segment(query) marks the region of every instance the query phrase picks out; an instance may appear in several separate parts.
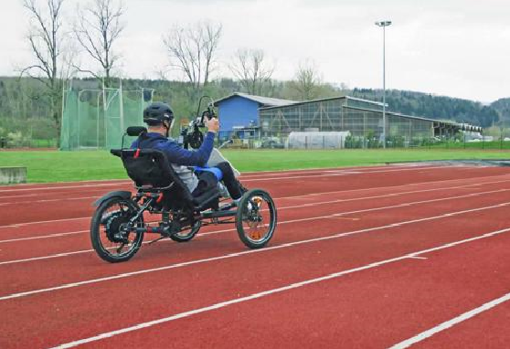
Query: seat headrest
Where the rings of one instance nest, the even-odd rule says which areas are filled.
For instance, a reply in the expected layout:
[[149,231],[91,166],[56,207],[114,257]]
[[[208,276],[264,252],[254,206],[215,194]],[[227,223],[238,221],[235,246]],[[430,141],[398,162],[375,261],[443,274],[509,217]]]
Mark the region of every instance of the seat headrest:
[[127,128],[126,132],[128,136],[138,136],[143,132],[147,132],[147,128],[142,126],[132,126]]

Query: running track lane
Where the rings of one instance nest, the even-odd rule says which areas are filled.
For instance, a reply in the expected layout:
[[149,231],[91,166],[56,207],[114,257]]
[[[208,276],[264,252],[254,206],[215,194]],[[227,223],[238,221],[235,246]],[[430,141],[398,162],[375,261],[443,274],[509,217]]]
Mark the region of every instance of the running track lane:
[[[95,343],[90,343],[89,347],[118,348],[162,347],[185,348],[211,347],[244,348],[292,348],[299,347],[332,348],[336,347],[383,348],[390,346],[404,337],[412,335],[508,292],[510,281],[510,255],[507,250],[510,239],[510,233],[496,236],[433,252],[418,255],[421,259],[404,259],[369,269],[283,291],[199,314],[127,333]],[[167,317],[176,314],[168,311]],[[164,313],[164,307],[157,313]],[[203,291],[207,298],[207,289]]]
[[[442,178],[451,179],[502,174],[509,173],[497,168],[482,168],[460,167],[452,169],[438,168],[397,168],[389,167],[388,169],[374,172],[348,175],[342,175],[326,172],[310,175],[299,175],[291,176],[290,180],[284,177],[280,180],[266,180],[269,178],[241,180],[250,188],[260,187],[265,188],[275,197],[284,196],[294,192],[298,187],[301,194],[313,193],[336,190],[376,187],[383,183],[387,186],[398,186],[419,181],[426,182],[437,180],[442,174]],[[1,206],[0,226],[19,223],[23,223],[48,219],[60,219],[90,216],[94,210],[90,203],[95,200],[89,199],[84,202],[80,200],[73,200],[61,202],[43,202],[25,203],[20,206],[14,204]],[[92,190],[97,193],[93,184],[89,184],[86,188],[80,188],[84,196],[91,197],[87,190]],[[104,192],[121,189],[131,189],[129,185],[108,187]],[[72,192],[60,193],[63,199],[72,199]],[[8,196],[13,196],[11,191]],[[0,195],[5,194],[0,191]]]
[[[434,188],[448,186],[448,185],[457,186],[467,182],[472,184],[490,182],[496,183],[500,180],[509,180],[508,172],[504,175],[485,176],[483,172],[473,171],[480,176],[473,177],[471,172],[464,171],[461,177],[459,172],[458,174],[460,178],[442,180],[439,178],[432,182],[417,182],[396,186],[388,186],[388,183],[383,181],[386,185],[368,186],[363,188],[355,189],[350,188],[351,180],[334,181],[327,186],[319,191],[311,193],[303,193],[309,184],[298,186],[288,193],[294,193],[294,198],[301,196],[304,198],[315,195],[322,195],[322,193],[331,193],[347,195],[357,195],[365,192],[378,193],[384,192],[389,193],[397,190],[402,187],[415,188]],[[35,231],[44,231],[48,229],[58,230],[59,233],[63,226],[74,229],[78,229],[75,224],[83,224],[83,221],[90,220],[90,214],[81,217],[71,218],[60,215],[56,209],[56,205],[46,205],[36,204],[31,210],[41,210],[42,207],[48,216],[39,221],[30,220],[29,222],[17,222],[5,225],[0,225],[0,235],[16,233],[22,233],[28,230]],[[28,208],[24,205],[18,206],[12,205],[17,208],[9,218],[11,219],[26,220],[24,213]],[[72,203],[77,207],[81,207],[87,212],[92,209],[90,205],[92,200],[87,203]],[[327,188],[332,188],[336,182],[341,182],[343,185],[348,184],[348,188],[337,190],[327,190]],[[285,193],[281,195],[273,195],[274,199],[289,196]],[[53,214],[58,214],[62,217],[50,219]],[[418,180],[418,173],[412,173],[412,177]],[[3,217],[7,217],[7,211],[3,209]],[[393,174],[392,177],[398,177],[403,174]],[[70,194],[64,196],[74,196],[71,192]],[[406,173],[406,175],[411,175],[411,173]],[[295,192],[298,187],[299,191]],[[66,203],[62,203],[64,207]]]
[[[180,262],[226,255],[238,252],[241,245],[234,232],[230,231],[218,234],[208,235],[192,244],[183,245],[163,243],[150,247],[144,246],[137,257],[129,263],[114,265],[106,270],[103,265],[92,252],[62,257],[67,259],[64,263],[58,258],[32,262],[29,266],[22,263],[9,265],[0,265],[0,273],[5,281],[0,289],[2,295],[13,292],[20,292],[36,288],[42,288],[55,286],[55,279],[68,282],[74,282],[106,276],[110,273],[119,273],[158,267]],[[281,224],[277,237],[271,245],[275,246],[291,242],[333,235],[339,233],[360,230],[370,227],[389,226],[395,223],[415,220],[423,218],[423,214],[416,210],[417,206],[429,216],[438,218],[431,220],[429,224],[441,224],[444,219],[456,220],[474,216],[478,218],[471,223],[473,228],[493,227],[497,229],[500,225],[493,215],[500,211],[505,212],[506,208],[497,208],[498,203],[506,203],[510,201],[510,192],[503,192],[482,198],[476,196],[460,199],[453,197],[456,209],[452,209],[450,200],[438,201],[424,205],[398,207],[387,210],[376,210],[368,213],[366,219],[351,220],[340,217],[330,217],[333,219],[312,220],[315,228],[312,232],[307,224]],[[446,213],[461,211],[460,217],[440,217]],[[475,202],[481,208],[470,212]],[[37,269],[38,273],[28,273],[25,271]],[[55,276],[55,269],[59,271],[60,277]],[[492,219],[485,219],[489,214]],[[266,253],[263,249],[260,253]]]
[[[400,169],[419,170],[433,167],[438,169],[438,166],[424,165],[410,166],[405,164],[401,165],[389,165],[380,166],[352,167],[332,168],[328,168],[305,170],[247,172],[242,174],[243,179],[282,177],[309,175],[314,175],[334,172],[335,173],[341,172],[352,173],[369,173],[394,169]],[[118,185],[131,185],[129,178],[124,180],[109,180],[68,182],[50,183],[37,183],[10,185],[0,185],[0,194],[28,192],[53,192],[75,190],[82,190],[85,188],[105,186],[106,187]],[[479,168],[483,169],[485,167],[471,166],[459,166],[455,168]],[[497,170],[497,167],[492,168]]]
[[[366,195],[358,198],[344,199],[331,194],[326,197],[315,196],[305,199],[301,197],[277,200],[280,227],[285,228],[293,222],[296,228],[310,222],[322,219],[312,217],[327,217],[331,215],[337,215],[336,219],[342,219],[342,216],[350,212],[354,215],[363,215],[379,210],[385,210],[390,216],[392,209],[401,210],[403,205],[422,206],[428,204],[436,206],[444,203],[448,205],[458,205],[457,201],[468,198],[478,198],[480,202],[489,200],[493,197],[510,192],[510,178],[508,183],[500,183],[476,187],[453,187],[449,189],[435,190],[430,189],[398,192],[384,195]],[[90,250],[88,228],[38,240],[12,239],[0,240],[0,265],[16,260],[65,253],[72,253],[78,251]],[[235,229],[230,226],[220,226],[218,227],[209,227],[202,230],[199,236],[205,233],[209,235],[215,231],[225,231],[224,237],[230,236],[235,237]],[[360,218],[344,218],[348,220],[360,220]]]
[[[428,330],[434,334],[432,336],[417,343],[413,344],[413,348],[448,348],[453,349],[504,348],[508,348],[510,341],[510,301],[507,300],[488,310],[480,309],[486,304],[491,303],[490,301],[484,304],[470,310],[460,315],[470,316],[468,319],[458,323],[455,318],[441,324],[456,322],[455,325],[444,330],[442,326],[438,325]],[[477,311],[476,316],[471,317],[471,312]],[[510,298],[510,293],[508,293],[506,299]],[[501,299],[501,296],[495,300]],[[485,310],[480,313],[477,312]]]
[[[7,240],[10,238],[22,238],[34,236],[34,234],[46,235],[50,234],[67,233],[73,231],[88,230],[88,222],[90,219],[90,215],[87,216],[75,218],[64,218],[60,220],[55,220],[32,222],[18,224],[0,226],[0,240]],[[419,183],[410,185],[395,187],[383,187],[371,188],[372,195],[389,195],[400,191],[404,188],[408,188],[408,191],[413,191],[413,188],[420,190],[435,190],[449,186],[453,188],[458,188],[472,181],[465,189],[474,188],[478,185],[484,185],[484,183],[500,184],[510,179],[504,176],[498,176],[495,178],[480,178],[465,180],[439,181],[432,183]],[[353,198],[359,200],[359,195],[367,191],[367,189],[361,189],[359,190],[333,191],[327,192],[328,197],[339,195],[345,199]],[[318,193],[302,195],[298,193],[294,196],[274,197],[280,206],[281,199],[292,199],[296,205],[301,202],[308,203],[307,201],[315,196],[322,195]],[[89,204],[85,207],[90,210]],[[21,215],[18,212],[16,216]]]
[[[493,218],[494,218],[494,217],[493,216]],[[497,217],[496,218],[497,220]],[[437,229],[437,228],[436,227],[436,229]],[[191,246],[191,245],[190,244],[190,246]]]
[[[24,247],[27,248],[32,246],[34,244],[28,243],[24,243]],[[19,250],[16,248],[12,249],[6,249],[6,251],[11,250]],[[36,248],[38,245],[42,245],[40,243],[35,246]],[[86,241],[87,245],[88,247],[88,241]],[[50,243],[51,245],[51,242]]]
[[[421,190],[431,190],[435,191],[439,189],[448,187],[455,188],[467,186],[463,189],[470,190],[486,184],[499,184],[508,183],[510,179],[509,175],[503,176],[500,175],[495,177],[481,177],[466,179],[439,181],[441,180],[430,183],[417,183],[404,185],[397,187],[376,187],[361,189],[333,191],[301,195],[298,191],[294,196],[275,197],[278,202],[282,199],[287,200],[293,200],[294,204],[304,203],[316,196],[320,196],[324,194],[331,196],[339,195],[347,200],[350,199],[358,200],[361,198],[369,196],[388,195],[400,192],[406,188],[406,191]],[[34,221],[26,223],[0,226],[0,239],[5,240],[15,238],[23,238],[38,235],[44,235],[67,232],[88,230],[88,226],[90,219],[90,215],[76,218],[67,218],[52,220]],[[17,212],[17,217],[21,214]]]
[[[465,233],[456,229],[457,223],[446,221],[436,225],[422,224],[412,230],[404,226],[372,233],[355,235],[348,238],[318,242],[310,246],[296,246],[293,251],[274,250],[250,255],[239,258],[188,268],[183,268],[153,275],[143,275],[133,279],[117,280],[99,285],[92,285],[73,290],[65,290],[50,294],[44,294],[9,300],[0,303],[0,309],[3,314],[11,314],[12,323],[3,323],[1,332],[11,335],[9,345],[32,346],[41,340],[38,345],[48,346],[55,340],[64,341],[116,329],[221,302],[225,300],[248,296],[252,293],[276,288],[340,271],[354,268],[437,246],[439,240],[444,241],[440,245],[466,238]],[[467,232],[467,238],[478,236],[488,231]],[[26,332],[34,334],[33,338],[19,338]],[[505,214],[502,208],[498,214],[493,213],[497,219]],[[310,304],[312,311],[316,308],[315,304]],[[355,293],[360,292],[357,288],[350,291]],[[255,271],[247,272],[254,265]],[[328,308],[330,304],[324,304],[322,308]],[[21,323],[24,331],[18,331]],[[309,327],[303,326],[301,332]],[[371,312],[370,307],[364,312]]]

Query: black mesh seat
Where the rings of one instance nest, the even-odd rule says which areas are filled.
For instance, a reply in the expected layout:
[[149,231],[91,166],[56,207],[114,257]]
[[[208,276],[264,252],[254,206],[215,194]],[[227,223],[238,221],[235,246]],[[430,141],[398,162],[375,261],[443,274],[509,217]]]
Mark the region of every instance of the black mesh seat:
[[172,168],[163,152],[153,149],[115,149],[110,152],[121,158],[128,175],[135,183],[138,190],[149,192],[163,192],[164,196],[163,203],[167,209],[188,209],[196,211],[204,210],[213,206],[218,201],[220,194],[217,187],[211,188],[198,197],[193,197],[189,190]]

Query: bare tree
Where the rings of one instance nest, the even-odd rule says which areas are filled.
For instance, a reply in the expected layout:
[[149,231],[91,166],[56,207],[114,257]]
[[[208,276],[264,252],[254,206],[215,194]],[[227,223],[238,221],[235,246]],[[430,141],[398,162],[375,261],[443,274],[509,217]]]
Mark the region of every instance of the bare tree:
[[187,27],[174,27],[164,38],[164,43],[166,47],[169,58],[171,68],[177,69],[185,75],[187,81],[191,84],[193,92],[197,92],[203,87],[207,86],[214,68],[215,59],[222,32],[222,25],[205,22],[200,22]]
[[301,100],[309,100],[317,98],[320,92],[320,87],[322,84],[322,79],[320,74],[314,62],[307,60],[307,61],[300,63],[297,70],[295,75],[295,79],[291,85],[293,89],[297,91]]
[[274,66],[265,61],[265,56],[263,50],[241,49],[235,53],[233,62],[229,67],[235,77],[239,79],[241,84],[246,91],[251,94],[262,94],[263,87],[270,82],[274,70]]
[[60,131],[60,117],[59,108],[61,96],[62,80],[60,75],[60,68],[62,51],[61,49],[64,38],[64,34],[62,26],[62,5],[65,0],[46,0],[45,4],[45,8],[41,8],[36,0],[24,0],[23,5],[30,15],[31,25],[27,37],[33,54],[35,58],[36,63],[24,68],[21,72],[21,76],[25,74],[39,81],[46,87],[50,101],[50,110],[58,131]]
[[121,18],[124,12],[123,4],[114,0],[95,0],[83,9],[78,9],[79,18],[74,27],[74,32],[80,45],[95,62],[99,64],[100,70],[85,69],[80,67],[75,67],[80,71],[90,73],[99,80],[103,80],[106,87],[111,86],[111,80],[112,72],[119,58],[113,51],[113,46],[119,37],[125,26],[121,22]]

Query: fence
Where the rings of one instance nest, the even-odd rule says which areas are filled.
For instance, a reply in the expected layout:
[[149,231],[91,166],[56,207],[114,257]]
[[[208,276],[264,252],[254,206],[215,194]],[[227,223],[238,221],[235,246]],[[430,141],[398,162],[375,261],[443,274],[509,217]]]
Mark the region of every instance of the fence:
[[11,138],[7,137],[5,138],[0,138],[0,149],[10,149],[21,148],[40,149],[44,148],[47,149],[53,148],[57,148],[57,138],[50,139],[46,139],[16,138]]
[[[273,149],[277,148],[296,149],[383,149],[383,143],[378,137],[372,136],[365,137],[352,135],[347,132],[332,132],[337,134],[333,140],[328,136],[331,132],[294,132],[287,135],[275,135],[254,140],[245,140],[245,148],[269,148]],[[415,138],[410,139],[404,136],[391,135],[386,138],[386,148],[391,149],[453,149],[494,150],[510,150],[510,130],[497,137],[492,137],[486,136],[473,139],[462,133],[452,136]],[[292,134],[301,134],[299,141],[293,140]]]

